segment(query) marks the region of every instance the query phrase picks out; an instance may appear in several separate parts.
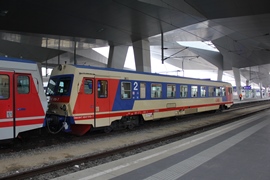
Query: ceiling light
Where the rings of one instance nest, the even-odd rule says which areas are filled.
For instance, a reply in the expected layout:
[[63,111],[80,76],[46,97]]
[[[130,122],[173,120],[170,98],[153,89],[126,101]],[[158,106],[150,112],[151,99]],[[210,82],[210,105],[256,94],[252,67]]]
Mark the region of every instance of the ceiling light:
[[97,32],[99,33],[105,30],[104,28],[100,28]]
[[6,15],[8,12],[8,10],[0,10],[0,16],[6,16]]

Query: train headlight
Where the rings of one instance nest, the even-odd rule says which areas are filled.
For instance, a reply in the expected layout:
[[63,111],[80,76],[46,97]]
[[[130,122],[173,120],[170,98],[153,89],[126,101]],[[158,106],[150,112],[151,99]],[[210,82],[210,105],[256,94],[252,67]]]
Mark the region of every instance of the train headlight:
[[63,70],[62,69],[62,65],[59,65],[58,68],[59,71]]
[[60,107],[63,111],[64,111],[68,110],[67,109],[66,105],[65,104]]

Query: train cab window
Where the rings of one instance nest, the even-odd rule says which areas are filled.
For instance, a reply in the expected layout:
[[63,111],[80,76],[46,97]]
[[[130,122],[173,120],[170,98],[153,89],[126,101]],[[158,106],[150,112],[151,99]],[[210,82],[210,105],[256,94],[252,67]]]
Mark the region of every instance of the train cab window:
[[161,98],[162,96],[162,86],[163,85],[159,84],[153,83],[155,84],[151,84],[151,98]]
[[201,97],[205,97],[206,95],[206,86],[201,86],[200,91],[201,89],[200,94],[201,92]]
[[92,94],[93,90],[93,81],[88,79],[87,78],[84,82],[84,93],[87,94]]
[[129,82],[121,82],[121,98],[124,99],[130,99],[131,97],[131,83]]
[[197,97],[198,95],[198,86],[191,86],[191,96],[193,97]]
[[180,97],[181,97],[184,98],[182,97],[187,97],[188,91],[188,86],[186,85],[181,85],[180,88]]
[[208,95],[209,97],[213,97],[215,93],[215,88],[213,87],[209,87],[208,90]]
[[10,81],[9,83],[10,79],[9,81],[9,76],[5,75],[0,75],[0,100],[3,99],[8,99],[10,94],[9,93],[9,87]]
[[167,98],[171,98],[175,97],[175,93],[176,85],[174,84],[168,84],[167,87]]
[[146,97],[146,84],[144,83],[140,83],[140,98],[143,99]]
[[58,83],[58,88],[57,93],[63,95],[67,95],[69,93],[71,81],[71,78],[67,77],[63,78],[60,78],[59,82]]
[[47,96],[54,95],[54,91],[56,86],[56,83],[57,79],[55,78],[50,78],[49,83],[48,81],[48,85],[46,89],[46,94]]
[[107,98],[108,94],[108,82],[104,80],[98,80],[97,84],[98,96],[100,98]]
[[20,94],[28,94],[30,90],[30,81],[28,76],[21,75],[17,77],[17,92]]

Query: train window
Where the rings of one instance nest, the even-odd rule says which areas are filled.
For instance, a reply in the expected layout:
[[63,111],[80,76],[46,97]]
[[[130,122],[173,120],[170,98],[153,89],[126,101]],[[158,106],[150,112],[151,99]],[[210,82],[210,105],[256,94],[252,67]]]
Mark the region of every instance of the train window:
[[97,88],[98,92],[98,97],[101,98],[106,98],[108,94],[108,82],[104,80],[98,80],[98,84],[97,86],[98,90]]
[[216,87],[216,96],[222,96],[222,91],[221,87]]
[[198,86],[191,86],[191,96],[193,97],[197,97],[198,95]]
[[161,84],[158,84],[154,83],[156,84],[151,84],[151,98],[161,98],[162,92],[162,88]]
[[121,98],[124,99],[130,99],[131,97],[131,83],[129,82],[121,82]]
[[9,87],[10,81],[9,83],[10,79],[9,81],[9,76],[5,75],[0,75],[0,99],[8,99],[10,94],[9,93]]
[[21,75],[17,77],[17,92],[20,94],[28,94],[30,90],[30,81],[28,76],[25,76]]
[[167,87],[167,96],[168,98],[172,98],[175,97],[175,93],[176,85],[174,84],[168,84]]
[[208,95],[209,97],[213,97],[215,93],[215,91],[214,87],[209,87],[208,90]]
[[228,89],[228,93],[231,94],[232,94],[232,88],[230,86]]
[[67,95],[69,92],[71,82],[71,78],[67,77],[63,77],[65,78],[60,78],[58,85],[58,88],[57,93],[63,95]]
[[188,91],[188,86],[186,85],[181,85],[180,88],[180,97],[187,97]]
[[144,83],[140,83],[140,98],[145,98],[146,96],[146,84]]
[[93,90],[93,81],[88,79],[87,78],[84,82],[84,93],[87,94],[92,94]]
[[205,97],[206,95],[206,86],[201,86],[200,91],[201,89],[201,97]]
[[48,85],[46,89],[46,94],[47,96],[54,95],[54,91],[56,86],[56,83],[57,79],[53,78],[51,78],[48,83]]
[[225,87],[221,87],[220,90],[221,88],[221,96],[225,96],[226,95],[225,91]]

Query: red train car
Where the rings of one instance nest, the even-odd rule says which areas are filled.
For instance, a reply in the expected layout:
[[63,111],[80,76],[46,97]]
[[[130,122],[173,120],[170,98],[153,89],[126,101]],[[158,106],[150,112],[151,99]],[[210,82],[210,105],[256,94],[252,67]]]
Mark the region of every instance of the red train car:
[[1,57],[0,60],[0,127],[0,140],[8,139],[17,137],[20,132],[22,132],[42,127],[43,126],[45,114],[47,106],[47,102],[43,87],[43,83],[39,69],[37,65],[34,61]]

